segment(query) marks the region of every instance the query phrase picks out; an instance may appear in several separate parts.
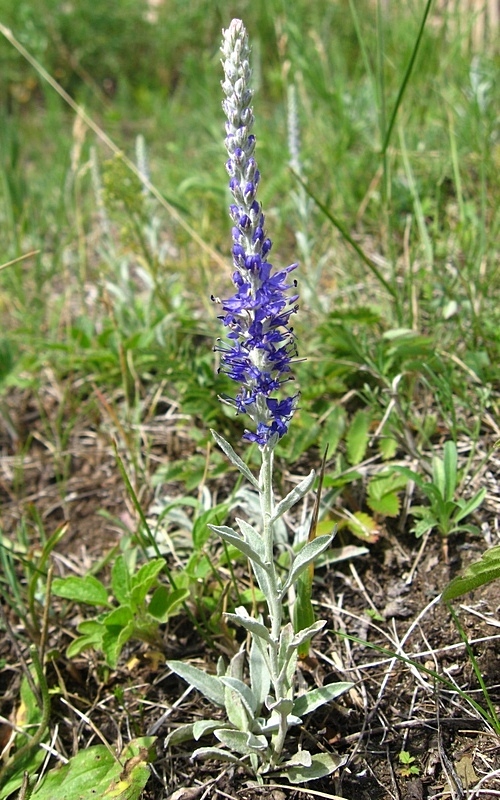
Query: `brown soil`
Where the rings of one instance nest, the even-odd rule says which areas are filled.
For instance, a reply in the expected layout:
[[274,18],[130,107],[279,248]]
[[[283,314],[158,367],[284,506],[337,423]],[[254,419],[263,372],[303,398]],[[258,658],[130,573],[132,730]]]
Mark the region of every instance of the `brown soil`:
[[[104,738],[113,747],[148,732],[157,735],[157,758],[143,800],[159,800],[175,794],[175,800],[219,797],[258,798],[268,793],[273,799],[340,796],[349,800],[475,799],[500,797],[500,738],[453,685],[485,707],[485,700],[466,648],[446,606],[439,599],[440,590],[461,567],[478,558],[487,545],[499,543],[495,497],[481,519],[485,538],[454,537],[446,555],[437,536],[430,537],[418,558],[421,543],[409,535],[387,531],[367,555],[317,573],[315,587],[317,616],[328,620],[327,634],[315,641],[309,658],[300,665],[298,679],[305,687],[340,680],[352,680],[355,686],[349,693],[310,716],[302,729],[290,732],[290,751],[302,746],[313,751],[336,750],[347,759],[339,774],[297,790],[281,779],[276,787],[250,787],[247,777],[230,768],[190,762],[188,747],[165,751],[163,741],[172,726],[212,713],[210,707],[193,692],[173,709],[186,687],[164,665],[165,658],[188,658],[201,666],[214,658],[187,618],[178,615],[164,631],[161,653],[133,641],[125,649],[116,672],[107,671],[93,652],[69,662],[63,654],[78,619],[60,619],[56,600],[48,631],[47,651],[58,651],[46,667],[49,684],[60,686],[69,706],[54,698],[52,725],[59,724],[56,746],[67,756]],[[0,437],[0,494],[3,534],[14,544],[21,519],[29,520],[31,555],[36,559],[40,543],[36,519],[41,520],[48,536],[65,521],[70,529],[57,547],[53,559],[56,574],[83,574],[118,543],[126,530],[134,532],[138,519],[118,470],[111,440],[120,436],[108,419],[109,437],[104,437],[102,419],[95,419],[95,408],[71,430],[64,450],[55,457],[40,406],[50,415],[50,397],[11,396],[7,425]],[[494,707],[500,709],[500,585],[497,581],[454,604]],[[5,718],[15,712],[21,671],[19,654],[9,636],[0,641],[0,657],[7,660],[0,678],[0,714]],[[176,428],[167,437],[165,419],[151,419],[148,431],[151,468],[188,442]],[[22,654],[27,655],[28,636],[6,602],[2,603]],[[220,652],[229,652],[233,641],[223,634],[216,640]],[[402,663],[375,647],[396,651],[414,664]],[[149,498],[137,479],[140,500],[147,506]],[[448,686],[434,679],[424,668],[447,678]],[[411,764],[402,764],[399,753],[410,753]],[[92,720],[92,728],[80,718],[79,710]]]

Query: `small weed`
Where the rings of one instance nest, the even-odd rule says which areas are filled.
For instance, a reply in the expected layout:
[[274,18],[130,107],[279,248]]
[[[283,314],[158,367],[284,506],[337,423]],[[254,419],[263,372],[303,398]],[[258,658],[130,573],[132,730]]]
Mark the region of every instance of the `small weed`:
[[420,774],[420,769],[415,762],[415,758],[406,750],[402,750],[398,755],[399,760],[400,764],[399,771],[403,777],[407,777],[416,776]]

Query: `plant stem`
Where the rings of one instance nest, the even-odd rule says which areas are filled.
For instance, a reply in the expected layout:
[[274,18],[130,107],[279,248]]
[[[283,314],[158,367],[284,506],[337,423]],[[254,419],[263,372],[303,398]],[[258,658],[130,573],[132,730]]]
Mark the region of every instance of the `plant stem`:
[[[272,482],[274,455],[274,445],[267,445],[261,449],[262,455],[262,463],[260,475],[260,500],[263,523],[263,529],[262,533],[264,544],[266,564],[270,588],[270,595],[266,598],[270,625],[271,641],[268,646],[269,658],[271,670],[271,678],[277,703],[287,698],[286,675],[286,670],[280,669],[279,658],[280,637],[282,626],[282,608],[279,581],[274,558],[274,531],[272,521],[274,506]],[[277,734],[272,738],[272,752],[271,767],[276,766],[283,748],[288,728],[288,710],[279,710],[279,726]]]

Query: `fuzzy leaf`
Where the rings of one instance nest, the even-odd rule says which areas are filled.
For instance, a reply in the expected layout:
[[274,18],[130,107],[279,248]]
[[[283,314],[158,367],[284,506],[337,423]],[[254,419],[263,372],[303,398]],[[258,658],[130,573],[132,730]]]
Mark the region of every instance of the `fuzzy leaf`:
[[193,759],[199,758],[204,759],[213,759],[224,762],[242,764],[241,760],[231,752],[214,747],[202,747],[194,751],[191,757]]
[[268,742],[265,736],[237,730],[219,729],[214,732],[215,737],[232,750],[243,755],[247,755],[253,753],[260,753],[268,748]]
[[295,488],[291,490],[287,496],[281,501],[277,505],[271,520],[273,522],[283,515],[288,510],[306,495],[313,485],[316,475],[313,469]]
[[267,568],[254,561],[251,564],[251,565],[255,575],[260,589],[265,598],[270,597],[273,590],[267,569]]
[[258,491],[259,489],[259,483],[248,467],[236,453],[229,443],[215,431],[211,429],[212,435],[219,446],[231,462],[247,479]]
[[478,588],[481,586],[500,578],[500,544],[491,548],[484,553],[480,560],[468,566],[464,571],[462,575],[454,578],[443,591],[442,598],[445,601],[449,601]]
[[265,552],[262,538],[256,529],[246,521],[236,517],[236,521],[245,540],[259,555],[264,564]]
[[[336,771],[347,761],[347,757],[339,755],[335,753],[323,753],[319,754],[314,754],[311,758],[311,762],[310,766],[292,766],[285,771],[279,774],[286,778],[293,784],[298,784],[325,777]],[[329,794],[328,797],[332,800],[343,800],[343,798]]]
[[264,647],[262,639],[256,637],[252,637],[249,662],[250,682],[253,694],[256,699],[257,705],[257,713],[259,713],[261,708],[270,689],[270,673],[266,661]]
[[236,548],[251,561],[256,563],[265,569],[265,565],[263,559],[258,551],[256,550],[246,541],[232,529],[227,526],[220,526],[210,525],[209,527],[221,537],[225,541]]
[[302,572],[323,552],[328,548],[333,538],[332,534],[320,536],[309,542],[301,549],[295,558],[286,581],[282,590],[282,596],[295,581]]
[[235,613],[225,613],[224,615],[226,619],[231,620],[240,625],[254,635],[259,637],[267,642],[271,642],[269,631],[263,623],[251,618],[244,607],[239,607],[235,609]]
[[189,664],[179,661],[168,661],[167,666],[176,674],[185,680],[188,684],[193,686],[212,702],[220,707],[224,707],[224,686],[220,678],[209,674]]
[[226,676],[220,679],[226,687],[225,696],[225,702],[226,712],[231,723],[240,731],[249,731],[251,720],[254,718],[257,706],[257,702],[250,688],[240,680]]
[[165,738],[164,743],[164,748],[175,745],[178,745],[194,739],[194,725],[198,723],[188,723],[179,726],[178,728],[174,728]]
[[298,697],[295,701],[293,707],[293,714],[301,717],[311,712],[332,700],[351,688],[353,686],[352,682],[339,682],[314,689]]
[[303,643],[310,640],[314,635],[323,629],[326,624],[326,620],[319,620],[296,633],[293,638],[291,642],[291,647],[299,647]]
[[199,720],[192,725],[192,738],[198,741],[204,736],[208,734],[212,733],[217,729],[223,727],[220,720],[209,720],[203,719]]

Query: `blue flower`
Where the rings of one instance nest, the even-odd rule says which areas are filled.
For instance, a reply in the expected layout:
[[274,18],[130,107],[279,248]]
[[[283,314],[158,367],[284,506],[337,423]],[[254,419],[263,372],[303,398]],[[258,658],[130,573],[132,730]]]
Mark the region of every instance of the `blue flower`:
[[255,432],[245,431],[244,438],[263,447],[273,444],[286,433],[297,402],[298,394],[281,399],[275,396],[283,384],[293,379],[291,365],[297,354],[290,316],[298,310],[295,281],[290,282],[289,275],[298,265],[291,265],[275,273],[267,260],[272,244],[265,231],[265,219],[260,202],[256,198],[260,175],[254,155],[256,138],[251,132],[254,122],[250,84],[249,46],[245,28],[241,20],[233,20],[224,35],[222,50],[225,79],[222,83],[225,99],[222,105],[227,118],[225,143],[229,158],[226,163],[233,202],[229,209],[232,225],[233,282],[237,291],[230,297],[220,301],[224,313],[219,317],[227,329],[227,342],[217,344],[216,349],[221,352],[221,370],[241,386],[235,398],[222,398],[239,412],[247,414],[255,423]]

